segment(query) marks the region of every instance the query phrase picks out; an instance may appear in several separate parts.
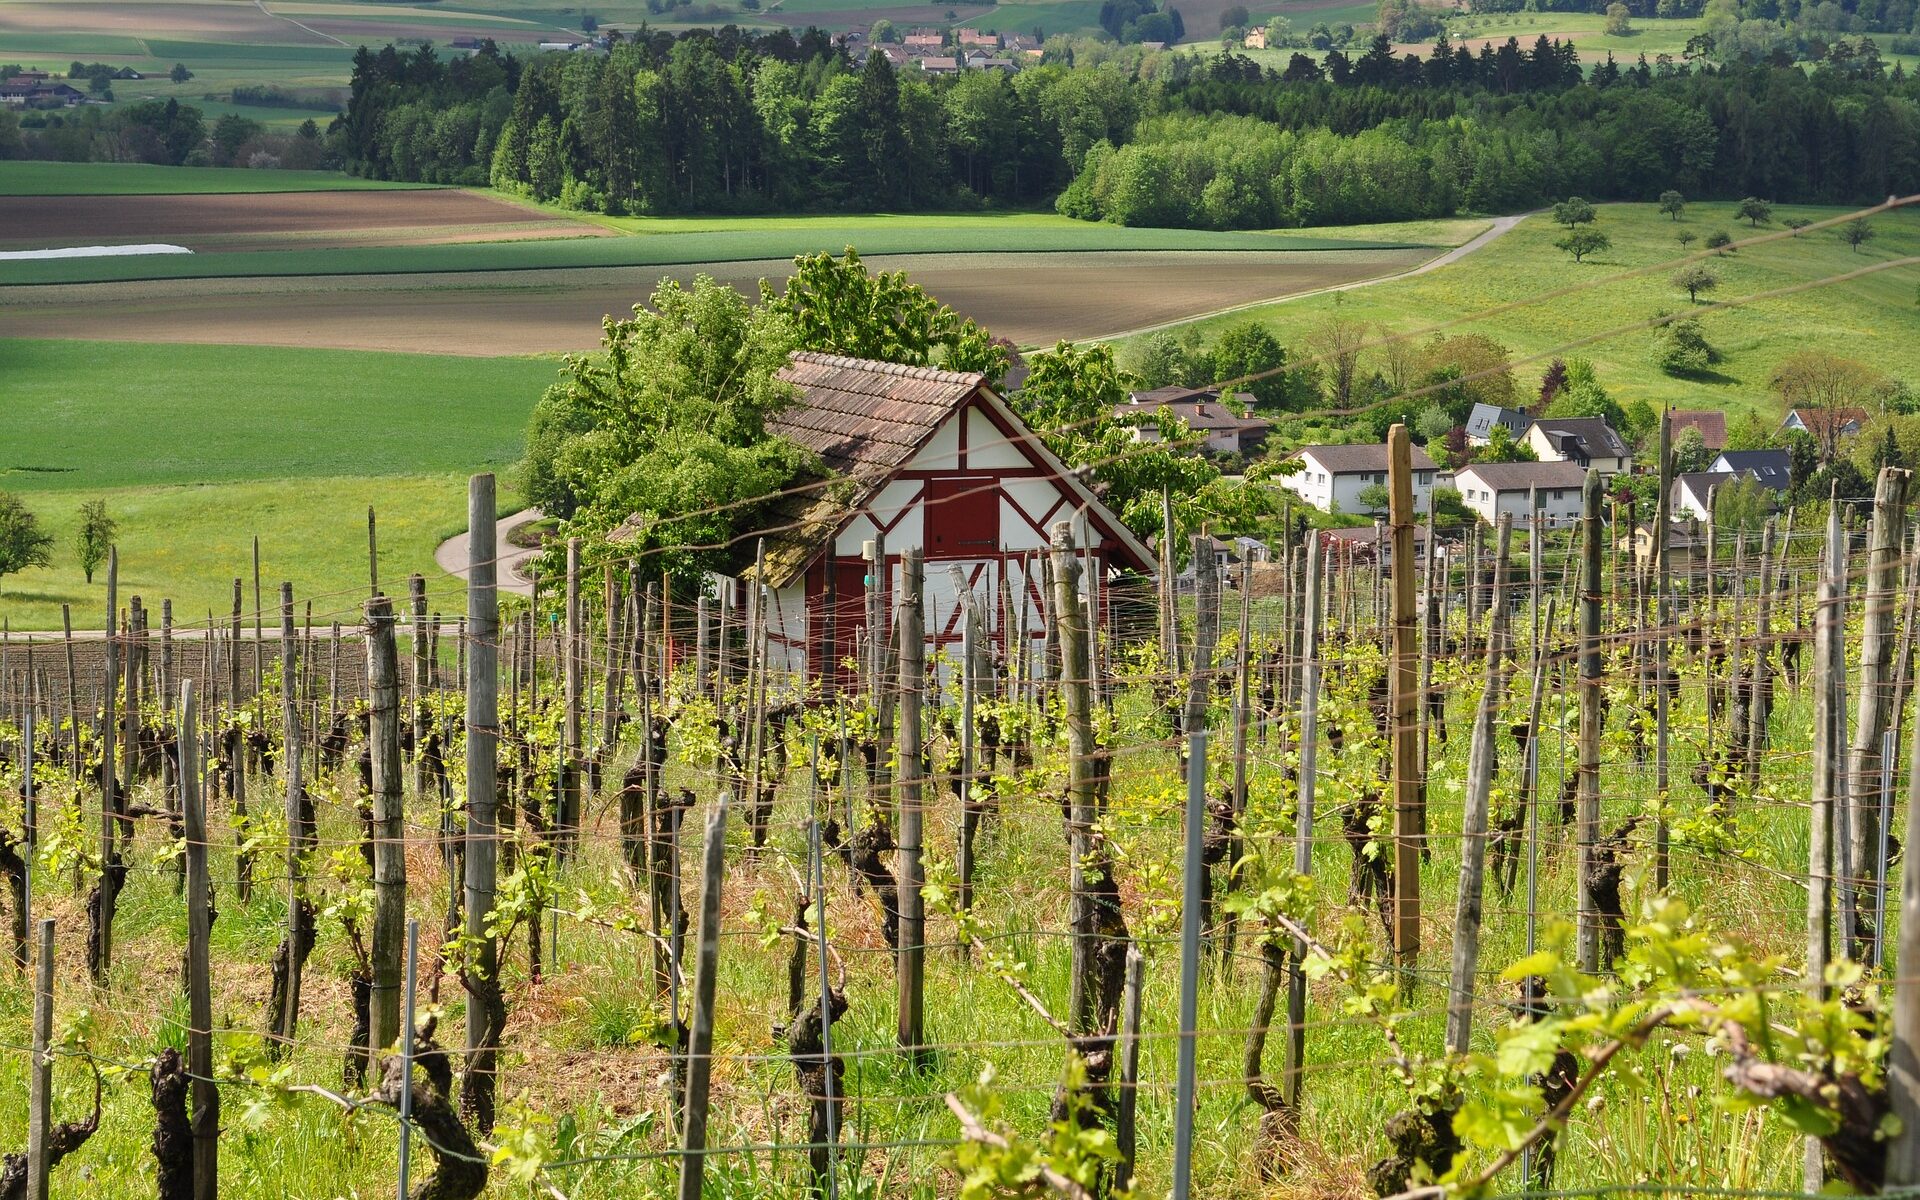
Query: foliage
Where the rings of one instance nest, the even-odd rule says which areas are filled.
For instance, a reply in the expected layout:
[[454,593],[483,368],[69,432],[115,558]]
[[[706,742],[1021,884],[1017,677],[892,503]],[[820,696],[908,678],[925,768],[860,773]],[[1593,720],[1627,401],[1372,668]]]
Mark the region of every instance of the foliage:
[[1427,391],[1428,402],[1442,405],[1456,424],[1464,424],[1476,402],[1507,408],[1519,408],[1520,392],[1512,371],[1508,348],[1483,334],[1436,335],[1422,347],[1418,367],[1418,385]]
[[1732,235],[1724,230],[1716,230],[1706,237],[1704,244],[1707,250],[1723,250],[1732,245],[1733,241]]
[[42,528],[38,518],[16,494],[0,491],[0,577],[31,568],[43,568],[52,566],[53,536]]
[[1619,0],[1615,0],[1606,7],[1605,32],[1607,36],[1620,37],[1630,36],[1634,32],[1630,19],[1631,14],[1628,6]]
[[1720,282],[1719,275],[1704,263],[1693,263],[1684,267],[1671,278],[1673,286],[1687,292],[1690,302],[1697,302],[1700,293],[1716,289]]
[[1558,418],[1573,417],[1599,417],[1618,431],[1625,425],[1623,410],[1600,383],[1591,361],[1582,357],[1567,360],[1568,372],[1567,382],[1541,415]]
[[1742,475],[1716,488],[1713,515],[1715,525],[1728,535],[1743,532],[1751,536],[1758,535],[1775,505],[1776,493],[1750,475]]
[[1538,461],[1538,455],[1530,445],[1523,441],[1516,440],[1505,424],[1497,424],[1490,430],[1487,443],[1475,450],[1473,457],[1475,462],[1492,463],[1531,462]]
[[1575,196],[1553,204],[1550,216],[1554,222],[1571,230],[1578,225],[1593,223],[1597,218],[1597,214],[1593,206],[1581,197]]
[[752,305],[732,289],[702,275],[689,290],[666,280],[632,318],[606,321],[600,353],[567,356],[563,379],[542,396],[529,423],[520,480],[527,497],[565,520],[566,531],[599,550],[606,535],[625,522],[630,533],[621,543],[622,553],[658,552],[665,567],[680,574],[736,561],[745,550],[732,544],[734,532],[764,515],[771,496],[817,466],[808,453],[766,432],[766,420],[791,400],[791,390],[774,378],[797,339],[787,316],[770,305]]
[[825,253],[796,257],[794,272],[779,294],[766,279],[761,281],[762,307],[783,320],[800,348],[886,362],[984,373],[995,387],[1010,365],[1010,351],[970,318],[962,318],[911,281],[904,271],[870,273],[851,246],[840,259]]
[[1686,204],[1685,198],[1681,192],[1673,189],[1667,189],[1661,193],[1658,199],[1658,211],[1669,216],[1677,222],[1684,211]]
[[1850,221],[1843,225],[1839,233],[1841,240],[1857,253],[1862,245],[1874,238],[1877,232],[1869,220],[1863,217]]
[[1654,330],[1653,361],[1664,373],[1677,376],[1696,375],[1706,372],[1720,357],[1719,353],[1706,339],[1702,325],[1696,318],[1684,317],[1669,321]]
[[1673,438],[1671,445],[1674,475],[1707,471],[1714,455],[1708,449],[1703,435],[1698,427],[1689,425]]
[[75,536],[76,558],[84,573],[87,582],[91,583],[95,570],[106,561],[118,525],[109,514],[104,500],[94,499],[82,504],[80,510],[80,524]]
[[1771,203],[1756,197],[1748,196],[1740,201],[1735,212],[1736,218],[1748,220],[1751,226],[1756,228],[1760,224],[1771,220],[1773,208]]
[[1570,254],[1576,263],[1583,261],[1586,256],[1603,252],[1611,247],[1611,239],[1601,230],[1586,228],[1574,228],[1554,243],[1556,247]]
[[1869,364],[1824,350],[1800,350],[1781,361],[1771,377],[1770,386],[1783,414],[1790,410],[1800,409],[1815,443],[1821,463],[1831,463],[1837,455],[1849,413],[1868,413],[1880,409],[1892,392],[1892,380]]

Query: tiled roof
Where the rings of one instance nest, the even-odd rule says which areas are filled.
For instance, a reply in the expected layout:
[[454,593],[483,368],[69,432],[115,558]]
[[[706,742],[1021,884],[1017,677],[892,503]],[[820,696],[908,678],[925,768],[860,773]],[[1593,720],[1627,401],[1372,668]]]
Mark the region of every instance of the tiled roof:
[[1583,487],[1587,470],[1569,461],[1550,462],[1477,463],[1458,471],[1460,476],[1471,474],[1496,492],[1521,490],[1533,487],[1545,489],[1562,489]]
[[1676,438],[1684,429],[1693,428],[1700,430],[1703,442],[1707,449],[1717,451],[1725,447],[1727,439],[1726,415],[1723,411],[1711,410],[1674,410],[1669,414],[1670,435]]
[[[1331,473],[1385,472],[1389,469],[1388,450],[1384,444],[1324,445],[1301,447],[1295,456],[1310,455]],[[1412,468],[1416,470],[1434,470],[1437,466],[1421,447],[1411,447]]]

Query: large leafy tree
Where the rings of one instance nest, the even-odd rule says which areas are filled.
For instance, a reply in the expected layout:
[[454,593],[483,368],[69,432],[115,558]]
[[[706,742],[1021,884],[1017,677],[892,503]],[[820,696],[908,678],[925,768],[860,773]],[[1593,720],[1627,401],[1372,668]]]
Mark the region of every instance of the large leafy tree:
[[764,518],[771,498],[818,466],[808,452],[767,432],[766,421],[792,400],[792,390],[774,377],[797,342],[786,316],[702,275],[687,290],[669,279],[628,320],[607,319],[599,353],[568,356],[561,377],[538,402],[530,422],[519,482],[528,499],[565,520],[567,531],[603,545],[602,535],[625,522],[630,530],[621,551],[653,554],[676,574],[738,564],[734,533]]
[[54,539],[41,525],[36,515],[15,494],[0,492],[0,577],[34,567],[46,568],[52,565],[51,555]]
[[782,293],[765,280],[761,281],[763,308],[790,327],[795,345],[817,351],[909,365],[936,366],[951,370],[983,372],[996,387],[1011,363],[1011,349],[970,318],[963,318],[908,279],[905,272],[871,273],[850,246],[842,259],[823,253],[795,258],[795,271]]
[[1263,481],[1268,472],[1256,467],[1242,480],[1228,479],[1190,443],[1185,423],[1163,412],[1158,443],[1135,441],[1133,427],[1115,418],[1115,409],[1127,401],[1127,388],[1108,344],[1078,346],[1062,341],[1051,351],[1032,356],[1025,384],[1011,399],[1017,412],[1057,456],[1089,477],[1104,501],[1133,533],[1145,539],[1162,533],[1162,489],[1171,499],[1177,531],[1187,534],[1205,525],[1222,530],[1243,529],[1272,512],[1271,490]]

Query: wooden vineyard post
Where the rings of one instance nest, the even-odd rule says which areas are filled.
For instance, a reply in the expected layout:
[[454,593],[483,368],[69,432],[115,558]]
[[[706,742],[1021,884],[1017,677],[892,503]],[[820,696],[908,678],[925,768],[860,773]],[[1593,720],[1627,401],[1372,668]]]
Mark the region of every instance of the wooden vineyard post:
[[[1190,1195],[1197,1060],[1199,964],[1203,912],[1202,893],[1204,878],[1203,842],[1206,823],[1207,732],[1204,723],[1187,731],[1188,748],[1180,948],[1179,1037],[1177,1043],[1174,1158],[1172,1200],[1186,1200]],[[1196,680],[1201,665],[1196,654]]]
[[189,1015],[187,1069],[191,1081],[190,1128],[193,1133],[193,1200],[216,1200],[220,1095],[214,1080],[210,962],[211,896],[203,774],[200,753],[199,720],[194,681],[189,678],[181,684],[178,739],[180,783],[185,846],[188,923],[187,985]]
[[1087,882],[1087,868],[1096,814],[1091,696],[1087,678],[1089,661],[1079,605],[1073,601],[1078,591],[1078,565],[1072,553],[1070,525],[1061,521],[1052,528],[1053,579],[1063,647],[1063,689],[1068,729],[1068,795],[1069,817],[1071,962],[1069,1024],[1078,1033],[1093,1028],[1092,956],[1098,921]]
[[[1899,968],[1894,990],[1893,1037],[1886,1069],[1892,1112],[1902,1126],[1890,1141],[1886,1164],[1886,1185],[1892,1189],[1920,1185],[1920,972],[1914,965],[1920,963],[1920,857],[1911,848],[1920,846],[1920,740],[1920,722],[1914,722],[1914,745],[1910,752],[1908,799],[1904,845],[1910,848],[1903,856],[1897,962]],[[1809,1138],[1809,1181],[1813,1181],[1813,1148],[1818,1144]]]
[[[1236,675],[1233,720],[1233,768],[1230,833],[1224,861],[1227,865],[1226,886],[1231,887],[1233,866],[1240,861],[1242,851],[1241,824],[1246,809],[1248,790],[1248,743],[1252,696],[1251,688],[1252,656],[1251,648],[1252,556],[1247,553],[1242,560],[1239,587],[1239,614],[1235,666]],[[1232,912],[1223,916],[1222,962],[1230,973],[1234,962],[1236,926]]]
[[1855,726],[1845,794],[1850,810],[1850,859],[1859,884],[1855,889],[1857,913],[1844,914],[1850,930],[1861,930],[1866,934],[1854,956],[1861,961],[1872,961],[1880,930],[1872,923],[1882,885],[1878,855],[1883,822],[1891,819],[1892,797],[1883,793],[1882,766],[1884,739],[1891,722],[1893,621],[1903,539],[1908,471],[1885,466],[1878,474],[1871,525]]
[[37,940],[36,984],[33,1005],[29,1092],[29,1114],[26,1195],[29,1200],[49,1200],[48,1177],[50,1162],[51,1112],[53,1098],[50,1044],[52,1037],[54,965],[54,919],[44,918],[38,923]]
[[707,822],[701,903],[698,928],[692,1017],[685,1060],[685,1106],[678,1200],[701,1200],[708,1119],[721,915],[720,904],[725,861],[725,839],[729,798],[723,791]]
[[[979,684],[980,619],[976,597],[968,586],[963,571],[957,565],[950,570],[959,604],[962,646],[960,667],[961,687],[959,786],[961,809],[956,851],[956,867],[958,879],[958,909],[964,913],[971,910],[976,837],[981,809],[973,794],[977,766],[976,703]],[[963,959],[970,955],[970,945],[961,938],[956,950]]]
[[370,950],[372,962],[370,1046],[375,1051],[391,1045],[401,1031],[402,950],[405,931],[406,884],[398,668],[393,605],[388,598],[378,595],[367,602],[366,632],[369,693],[369,750],[372,770],[373,872],[374,904]]
[[[488,1097],[492,1096],[493,1058],[505,1013],[498,1001],[498,947],[486,933],[495,899],[499,847],[497,837],[499,715],[496,487],[492,473],[472,475],[469,490],[469,542],[467,623],[471,644],[466,660],[467,810],[464,867],[466,933],[472,948],[466,1035],[468,1081],[463,1087],[463,1108],[479,1086]],[[488,991],[487,1001],[474,993]]]
[[1121,1033],[1121,1072],[1116,1119],[1116,1147],[1120,1160],[1115,1182],[1119,1188],[1131,1189],[1134,1176],[1137,1141],[1137,1111],[1144,959],[1137,947],[1129,947],[1126,960],[1126,976]]
[[[1840,507],[1836,499],[1829,504],[1826,547],[1823,552],[1815,617],[1812,675],[1814,717],[1808,859],[1806,979],[1816,1000],[1829,995],[1823,978],[1832,954],[1834,843],[1841,751],[1835,720],[1838,699],[1831,681],[1835,646],[1843,636],[1844,609],[1841,601],[1844,577]],[[1804,1183],[1815,1192],[1824,1184],[1824,1152],[1818,1139],[1810,1136],[1805,1141]],[[1894,1067],[1899,1057],[1900,992],[1896,992]],[[1890,1072],[1889,1082],[1898,1112],[1899,1091]],[[1914,897],[1910,868],[1905,904]],[[1893,1169],[1895,1153],[1889,1156],[1889,1183],[1894,1182]]]
[[[1299,764],[1296,825],[1293,868],[1296,875],[1311,875],[1312,869],[1317,767],[1322,572],[1320,539],[1317,533],[1310,535],[1305,553],[1304,598],[1301,626],[1301,692],[1298,760]],[[1288,1110],[1299,1113],[1304,1069],[1307,986],[1305,963],[1308,948],[1303,938],[1295,936],[1289,958],[1287,1023],[1288,1027],[1283,1073],[1283,1093]]]
[[1669,539],[1671,519],[1672,456],[1671,447],[1671,407],[1662,407],[1659,434],[1658,492],[1654,517],[1654,568],[1657,574],[1655,608],[1655,718],[1656,816],[1654,846],[1654,890],[1664,892],[1668,887],[1670,867],[1669,854],[1670,831],[1666,814],[1670,783],[1669,745],[1670,693],[1668,674],[1670,669],[1672,610],[1672,585]]
[[1757,787],[1761,772],[1761,757],[1766,747],[1766,735],[1772,700],[1771,660],[1772,640],[1771,620],[1776,552],[1776,520],[1769,516],[1763,528],[1754,650],[1747,708],[1749,726],[1745,732],[1745,771],[1749,789]]
[[413,791],[417,801],[426,799],[426,781],[424,749],[428,726],[422,707],[429,689],[430,639],[428,629],[428,611],[424,577],[416,573],[408,579],[409,603],[412,620],[412,650],[413,667],[411,683],[410,710],[404,722],[411,727],[413,752],[411,758]]
[[582,654],[581,648],[579,579],[580,569],[580,539],[568,538],[566,553],[566,572],[564,598],[563,697],[564,710],[563,747],[557,793],[556,847],[561,861],[571,856],[579,830],[581,786],[580,756],[582,740],[581,714]]
[[1599,821],[1600,728],[1602,717],[1601,601],[1603,582],[1603,544],[1600,514],[1604,491],[1599,470],[1589,468],[1583,490],[1582,543],[1583,564],[1581,581],[1577,809],[1577,868],[1578,958],[1580,970],[1592,974],[1600,971],[1600,914],[1596,911],[1591,887]]
[[1418,642],[1415,623],[1416,569],[1413,546],[1415,513],[1409,435],[1406,425],[1396,423],[1388,432],[1389,479],[1392,550],[1392,658],[1388,683],[1394,790],[1394,948],[1397,964],[1410,983],[1420,947],[1420,830],[1423,826],[1418,769],[1417,674]]
[[306,932],[312,918],[303,898],[302,856],[309,838],[304,817],[300,720],[293,684],[297,665],[292,585],[284,581],[281,586],[282,682],[284,733],[282,772],[285,789],[284,817],[287,836],[286,880],[288,903],[286,938],[286,992],[277,1037],[290,1049],[297,1034],[302,971],[306,955],[302,943],[310,942],[311,934]]
[[92,918],[88,951],[90,975],[98,986],[106,986],[111,965],[113,925],[119,889],[117,834],[117,809],[115,767],[116,707],[118,696],[117,575],[117,547],[109,547],[106,589],[106,619],[104,645],[105,687],[102,704],[100,777],[101,799],[99,904]]
[[899,943],[897,953],[898,1045],[916,1067],[928,1061],[923,1028],[924,1008],[925,933],[922,850],[923,823],[922,740],[921,720],[925,675],[923,613],[924,565],[921,547],[908,547],[902,554],[902,585],[897,618],[900,645],[897,762],[898,849],[896,854]]
[[[1447,1027],[1447,1050],[1452,1054],[1465,1056],[1470,1047],[1484,885],[1487,828],[1494,769],[1494,716],[1500,702],[1502,666],[1498,634],[1489,646],[1484,691],[1474,722],[1468,765],[1462,836],[1462,863],[1457,901]],[[1511,514],[1500,514],[1498,537],[1502,563],[1510,542]],[[1496,611],[1495,628],[1499,628],[1500,618]]]

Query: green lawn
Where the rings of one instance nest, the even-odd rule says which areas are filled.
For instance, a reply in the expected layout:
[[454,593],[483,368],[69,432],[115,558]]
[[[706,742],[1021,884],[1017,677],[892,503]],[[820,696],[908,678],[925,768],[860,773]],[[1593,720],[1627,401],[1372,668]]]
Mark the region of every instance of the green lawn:
[[330,171],[254,170],[243,168],[176,167],[129,163],[77,163],[34,161],[0,161],[0,196],[266,193],[342,189],[384,189],[432,186],[379,182]]
[[[1486,333],[1525,357],[1556,354],[1589,357],[1616,400],[1735,410],[1767,403],[1767,380],[1775,364],[1795,350],[1816,346],[1865,360],[1898,377],[1920,382],[1920,266],[1909,265],[1722,310],[1699,306],[1708,340],[1725,356],[1708,378],[1675,378],[1662,373],[1650,363],[1651,334],[1641,329],[1610,335],[1581,348],[1573,344],[1664,313],[1687,309],[1687,297],[1669,283],[1682,252],[1674,233],[1687,228],[1701,238],[1723,229],[1742,237],[1785,230],[1778,222],[1796,216],[1818,220],[1840,215],[1839,209],[1780,207],[1773,224],[1754,231],[1732,219],[1732,205],[1696,203],[1677,224],[1645,205],[1601,205],[1598,227],[1612,239],[1612,250],[1577,266],[1552,245],[1562,232],[1544,217],[1534,217],[1470,256],[1426,275],[1263,307],[1197,323],[1210,331],[1253,319],[1271,324],[1288,346],[1300,345],[1307,330],[1335,313],[1404,334],[1455,322],[1450,331]],[[1812,231],[1708,260],[1722,284],[1709,298],[1720,302],[1801,285],[1920,252],[1920,213],[1898,212],[1874,218],[1878,237],[1855,254],[1830,230]],[[1546,365],[1544,359],[1524,364],[1517,370],[1523,389],[1531,389]],[[1541,297],[1576,283],[1593,285],[1558,299]],[[1475,315],[1508,304],[1515,307],[1483,318]]]
[[1298,232],[1234,233],[1175,229],[1135,229],[1073,221],[1049,214],[933,215],[907,216],[685,219],[616,219],[604,223],[641,236],[371,248],[360,247],[214,253],[153,257],[18,261],[0,265],[0,285],[256,276],[306,276],[427,273],[646,266],[784,259],[817,251],[838,252],[853,244],[864,254],[1209,250],[1291,250],[1389,248],[1424,243],[1382,237],[1363,240]]

